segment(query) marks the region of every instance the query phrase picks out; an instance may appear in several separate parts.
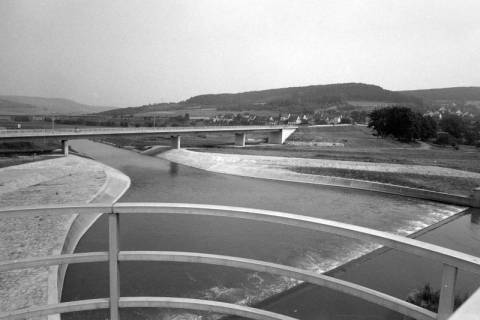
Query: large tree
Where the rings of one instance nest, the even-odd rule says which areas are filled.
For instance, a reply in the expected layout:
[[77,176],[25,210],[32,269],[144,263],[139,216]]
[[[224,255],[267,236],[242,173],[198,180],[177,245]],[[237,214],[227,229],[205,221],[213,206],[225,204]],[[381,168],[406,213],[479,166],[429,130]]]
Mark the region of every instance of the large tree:
[[409,142],[418,139],[425,140],[436,135],[436,122],[430,117],[426,117],[419,113],[411,110],[410,108],[401,106],[394,106],[374,110],[369,114],[370,120],[368,126],[373,128],[379,136],[385,137],[388,136],[392,136],[399,140]]

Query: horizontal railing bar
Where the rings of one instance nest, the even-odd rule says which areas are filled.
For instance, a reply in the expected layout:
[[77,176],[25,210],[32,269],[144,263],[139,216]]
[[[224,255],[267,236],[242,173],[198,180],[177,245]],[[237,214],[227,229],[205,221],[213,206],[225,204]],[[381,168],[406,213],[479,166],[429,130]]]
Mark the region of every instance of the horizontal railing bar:
[[[251,319],[264,320],[296,320],[295,318],[259,309],[238,305],[208,300],[182,298],[162,297],[125,297],[120,299],[120,308],[144,307],[148,307],[180,309],[186,309],[199,311],[210,312],[246,317]],[[0,315],[0,320],[14,320],[45,316],[55,314],[102,309],[109,308],[109,298],[102,298],[100,299],[82,300],[42,306],[38,306],[2,313]]]
[[467,254],[410,238],[368,228],[314,217],[280,212],[256,209],[211,205],[172,203],[118,203],[114,205],[114,212],[126,214],[144,213],[163,214],[178,214],[225,217],[273,223],[335,234],[359,240],[378,243],[402,251],[451,265],[472,273],[480,273],[480,258]]
[[35,267],[44,267],[53,265],[66,264],[88,263],[97,262],[103,262],[108,261],[108,252],[89,252],[87,253],[80,253],[70,254],[56,255],[44,257],[34,257],[14,260],[0,261],[0,272],[5,271],[11,270],[28,268]]
[[90,204],[81,203],[77,204],[53,205],[24,206],[6,207],[0,208],[0,217],[5,217],[16,216],[14,217],[23,216],[41,215],[50,214],[80,214],[103,213],[111,212],[112,208],[112,204]]
[[85,311],[90,310],[105,309],[109,307],[109,298],[100,298],[102,299],[78,300],[80,301],[65,302],[57,304],[30,307],[28,308],[0,313],[0,320],[12,320],[27,319],[35,317],[47,316],[53,314],[58,314],[72,312]]
[[299,280],[335,290],[382,306],[407,316],[421,320],[429,320],[436,319],[436,314],[430,311],[389,295],[352,283],[321,274],[288,266],[257,260],[228,256],[187,252],[151,251],[119,251],[119,261],[163,261],[189,263],[197,263],[217,265],[229,267],[242,268],[259,272],[265,272]]
[[[127,214],[144,213],[169,214],[181,214],[211,216],[217,216],[275,223],[335,234],[355,239],[378,243],[389,247],[451,265],[463,270],[475,273],[480,273],[480,258],[457,251],[398,235],[372,229],[339,222],[318,218],[281,212],[247,208],[212,205],[174,203],[115,203],[112,208],[115,212]],[[44,214],[54,214],[73,213],[80,214],[96,212],[111,212],[112,206],[108,205],[83,204],[79,205],[53,205],[47,206],[0,208],[0,216],[10,216]]]
[[206,300],[183,298],[159,297],[124,297],[120,299],[119,308],[142,307],[151,307],[175,309],[184,309],[225,314],[249,318],[259,320],[296,320],[296,319],[288,316],[264,310],[228,303]]

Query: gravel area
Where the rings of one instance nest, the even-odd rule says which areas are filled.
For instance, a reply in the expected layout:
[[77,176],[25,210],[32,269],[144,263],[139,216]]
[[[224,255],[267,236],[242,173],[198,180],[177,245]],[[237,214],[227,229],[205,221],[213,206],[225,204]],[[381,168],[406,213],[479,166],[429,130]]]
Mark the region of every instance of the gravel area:
[[[29,163],[10,167],[0,168],[0,206],[4,208],[10,206],[48,204],[81,203],[89,203],[106,182],[107,178],[105,166],[95,161],[71,155],[66,157]],[[42,256],[60,253],[68,230],[76,215],[70,214],[64,215],[46,215],[26,217],[0,217],[0,260],[9,260],[37,256]],[[34,305],[46,304],[48,300],[48,268],[30,268],[0,273],[0,312],[28,307]]]

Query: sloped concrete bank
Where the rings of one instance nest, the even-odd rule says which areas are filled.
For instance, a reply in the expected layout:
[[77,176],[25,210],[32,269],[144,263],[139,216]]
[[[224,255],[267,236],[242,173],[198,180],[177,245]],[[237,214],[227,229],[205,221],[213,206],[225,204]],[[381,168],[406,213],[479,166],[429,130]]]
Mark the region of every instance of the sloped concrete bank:
[[[126,175],[114,169],[92,160],[72,155],[67,157],[46,160],[8,167],[0,168],[0,206],[7,207],[26,205],[81,203],[113,203],[129,188],[130,180]],[[11,260],[37,256],[55,255],[72,252],[81,236],[97,218],[101,214],[93,214],[89,217],[72,214],[46,214],[46,215],[15,217],[0,217],[0,260]],[[55,267],[32,268],[2,272],[0,276],[0,308],[2,312],[25,308],[34,305],[42,305],[59,302],[65,267]],[[51,320],[59,317],[52,315]]]
[[[295,166],[324,167],[379,171],[402,173],[417,173],[422,172],[423,166],[388,164],[362,163],[347,161],[337,161],[296,158],[226,154],[220,154],[190,151],[185,149],[169,150],[156,156],[167,160],[189,166],[214,172],[258,178],[294,182],[298,182],[364,190],[386,193],[463,206],[480,207],[480,188],[476,189],[470,196],[452,194],[377,182],[328,176],[299,173],[291,171],[287,168]],[[466,171],[430,166],[425,166],[425,173],[431,175],[440,175],[456,177],[465,177],[480,176],[480,174]]]
[[[130,178],[121,172],[108,166],[104,166],[104,170],[106,175],[106,180],[104,184],[89,203],[112,204],[116,202],[128,189],[131,183]],[[86,232],[103,213],[103,212],[96,213],[77,215],[73,220],[65,239],[61,254],[66,254],[73,253],[79,241]],[[61,301],[62,291],[67,265],[61,265],[52,267],[49,274],[49,303],[57,303]],[[54,317],[48,319],[57,319],[61,318],[57,315]]]

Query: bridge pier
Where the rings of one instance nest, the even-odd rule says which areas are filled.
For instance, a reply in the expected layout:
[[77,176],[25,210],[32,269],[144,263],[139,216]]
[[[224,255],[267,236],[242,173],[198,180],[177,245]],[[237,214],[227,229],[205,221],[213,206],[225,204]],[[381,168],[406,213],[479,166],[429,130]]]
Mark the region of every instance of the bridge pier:
[[235,144],[236,146],[245,147],[246,137],[246,133],[235,133]]
[[62,145],[63,153],[66,158],[69,154],[69,144],[68,140],[63,140],[61,141]]
[[268,142],[274,144],[284,144],[287,139],[296,129],[297,128],[293,128],[291,129],[281,129],[278,131],[271,132],[268,139]]
[[471,206],[475,208],[480,208],[480,187],[478,187],[473,189],[471,195],[472,201]]
[[177,136],[171,136],[171,145],[173,149],[181,149],[181,136],[179,135]]

